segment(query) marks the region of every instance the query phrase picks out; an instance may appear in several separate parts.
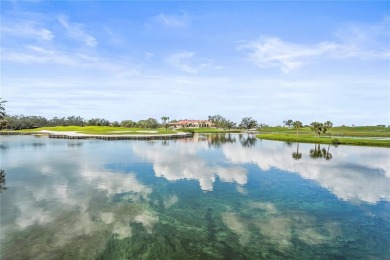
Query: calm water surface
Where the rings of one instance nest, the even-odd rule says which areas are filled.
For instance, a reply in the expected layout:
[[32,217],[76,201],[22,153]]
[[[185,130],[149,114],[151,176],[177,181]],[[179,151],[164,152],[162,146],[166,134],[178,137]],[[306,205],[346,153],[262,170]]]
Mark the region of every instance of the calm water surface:
[[6,173],[6,182],[1,184],[1,259],[390,259],[390,149],[377,148],[287,143],[259,140],[249,135],[200,135],[192,139],[164,141],[128,141],[60,140],[27,136],[1,136],[1,167]]

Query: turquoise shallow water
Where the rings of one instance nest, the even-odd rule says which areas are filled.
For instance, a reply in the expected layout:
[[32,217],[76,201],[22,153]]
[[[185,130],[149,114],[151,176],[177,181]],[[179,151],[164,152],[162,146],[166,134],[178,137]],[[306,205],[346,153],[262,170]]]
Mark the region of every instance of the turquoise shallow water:
[[6,173],[5,189],[1,194],[1,259],[390,259],[390,149],[382,148],[296,144],[259,140],[250,135],[199,135],[192,139],[164,141],[128,141],[60,140],[27,136],[1,136],[1,167]]

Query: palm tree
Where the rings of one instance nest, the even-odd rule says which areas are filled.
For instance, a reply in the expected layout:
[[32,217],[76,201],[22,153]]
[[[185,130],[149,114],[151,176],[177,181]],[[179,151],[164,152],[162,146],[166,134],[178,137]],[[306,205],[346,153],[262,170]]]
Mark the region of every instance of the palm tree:
[[5,128],[8,124],[8,120],[5,118],[1,119],[0,120],[0,128],[1,130]]
[[0,120],[4,119],[4,118],[6,114],[4,104],[5,103],[8,101],[3,100],[2,101],[0,97],[1,102],[0,100]]
[[293,127],[297,130],[297,137],[299,133],[299,129],[303,127],[303,126],[302,122],[298,121],[294,121],[293,123]]
[[310,124],[310,128],[313,132],[314,131],[316,137],[320,137],[322,131],[324,126],[322,123],[317,122],[313,122]]
[[[328,130],[331,128],[332,128],[333,124],[331,121],[326,121],[323,125],[322,133],[323,131],[324,135],[327,131]],[[330,138],[330,133],[329,136]]]
[[4,106],[4,103],[8,102],[4,100],[1,100],[1,97],[0,99],[0,129],[2,129],[7,125],[6,114]]
[[167,121],[169,120],[169,117],[164,116],[160,119],[163,121],[163,125],[165,125],[166,130],[168,127]]
[[289,129],[293,124],[293,120],[291,119],[287,119],[289,120],[284,120],[283,122]]

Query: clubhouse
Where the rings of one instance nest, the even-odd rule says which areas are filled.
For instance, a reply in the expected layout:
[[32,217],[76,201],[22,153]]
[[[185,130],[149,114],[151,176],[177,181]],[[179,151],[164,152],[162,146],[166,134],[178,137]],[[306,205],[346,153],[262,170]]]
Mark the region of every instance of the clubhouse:
[[209,127],[215,127],[215,123],[214,125],[211,121],[205,120],[189,120],[185,119],[187,120],[180,120],[176,122],[173,122],[169,123],[170,126],[174,128],[192,128]]

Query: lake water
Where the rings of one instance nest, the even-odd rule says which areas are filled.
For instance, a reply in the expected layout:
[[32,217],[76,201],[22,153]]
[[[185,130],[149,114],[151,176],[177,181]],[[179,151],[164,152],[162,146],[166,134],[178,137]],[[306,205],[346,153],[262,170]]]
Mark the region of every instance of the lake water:
[[1,259],[390,259],[390,149],[382,148],[296,144],[260,140],[248,135],[199,135],[189,139],[162,141],[130,141],[64,140],[23,136],[1,136],[1,167],[6,173],[6,182],[2,183],[1,204]]

